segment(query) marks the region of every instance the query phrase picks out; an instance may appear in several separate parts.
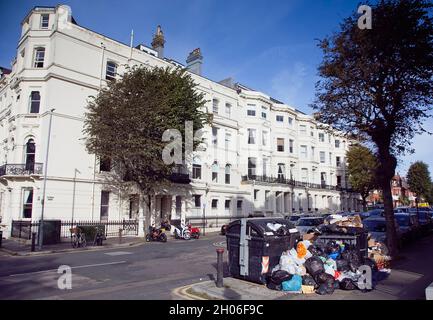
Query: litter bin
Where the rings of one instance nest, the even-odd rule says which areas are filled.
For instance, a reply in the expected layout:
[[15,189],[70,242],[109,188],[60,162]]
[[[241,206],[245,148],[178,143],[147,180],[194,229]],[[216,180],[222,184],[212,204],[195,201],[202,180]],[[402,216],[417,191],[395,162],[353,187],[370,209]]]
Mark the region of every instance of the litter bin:
[[228,225],[226,235],[228,255],[229,272],[233,277],[261,284],[266,284],[266,279],[268,275],[279,262],[282,252],[287,250],[293,248],[300,237],[299,233],[291,222],[283,218],[244,218],[239,220],[234,221]]
[[[43,223],[43,245],[57,244],[61,242],[60,238],[61,232],[61,220],[44,220]],[[40,228],[41,222],[40,224],[39,222],[39,230]],[[38,233],[39,235],[40,233],[40,229]],[[31,234],[30,233],[29,240],[31,236]]]
[[324,234],[317,237],[318,238],[314,242],[322,247],[326,246],[328,242],[333,241],[340,241],[345,244],[353,246],[358,253],[359,257],[362,261],[368,257],[368,233],[365,229],[359,228],[358,230],[350,233],[351,234],[330,233]]

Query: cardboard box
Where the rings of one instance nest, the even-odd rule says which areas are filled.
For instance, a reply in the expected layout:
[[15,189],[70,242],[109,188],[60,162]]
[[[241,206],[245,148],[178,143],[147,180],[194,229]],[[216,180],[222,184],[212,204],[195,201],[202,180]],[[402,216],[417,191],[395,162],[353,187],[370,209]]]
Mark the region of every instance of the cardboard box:
[[304,242],[306,240],[308,240],[312,242],[316,240],[318,236],[313,233],[308,233],[310,234],[305,234],[304,233],[303,238]]

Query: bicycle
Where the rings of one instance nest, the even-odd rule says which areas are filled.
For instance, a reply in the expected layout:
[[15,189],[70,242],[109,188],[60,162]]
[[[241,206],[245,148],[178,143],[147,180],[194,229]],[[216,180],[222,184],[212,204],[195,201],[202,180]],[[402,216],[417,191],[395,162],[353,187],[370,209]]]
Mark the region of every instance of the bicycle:
[[85,234],[81,232],[81,229],[77,228],[72,228],[70,229],[71,233],[71,243],[73,248],[84,247],[86,247],[87,243],[86,242]]

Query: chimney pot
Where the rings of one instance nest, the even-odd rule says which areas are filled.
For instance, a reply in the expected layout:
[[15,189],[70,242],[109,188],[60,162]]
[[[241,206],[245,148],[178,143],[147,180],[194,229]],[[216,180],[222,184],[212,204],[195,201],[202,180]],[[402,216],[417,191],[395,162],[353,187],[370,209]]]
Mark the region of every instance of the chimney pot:
[[186,60],[187,64],[187,68],[189,71],[198,75],[201,75],[202,71],[201,66],[202,66],[203,56],[202,56],[200,48],[197,48],[190,52]]

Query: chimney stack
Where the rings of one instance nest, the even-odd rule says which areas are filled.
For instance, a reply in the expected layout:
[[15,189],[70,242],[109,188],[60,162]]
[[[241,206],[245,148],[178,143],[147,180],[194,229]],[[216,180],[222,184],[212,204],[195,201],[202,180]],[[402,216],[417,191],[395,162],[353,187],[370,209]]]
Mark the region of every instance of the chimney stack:
[[163,33],[160,24],[159,26],[158,24],[156,33],[154,36],[153,40],[151,44],[153,49],[157,51],[158,55],[159,58],[163,59],[164,57],[164,46],[165,42],[164,35]]
[[187,69],[191,72],[201,76],[202,73],[202,67],[201,69],[203,58],[201,54],[200,48],[196,48],[189,54],[186,61],[187,63]]

